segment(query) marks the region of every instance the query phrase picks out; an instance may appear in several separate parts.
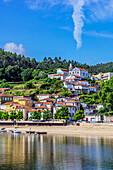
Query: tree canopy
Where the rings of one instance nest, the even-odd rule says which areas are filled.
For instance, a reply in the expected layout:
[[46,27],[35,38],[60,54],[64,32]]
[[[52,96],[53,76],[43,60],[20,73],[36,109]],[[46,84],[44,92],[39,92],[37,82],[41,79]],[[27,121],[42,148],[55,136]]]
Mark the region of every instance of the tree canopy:
[[50,57],[44,57],[43,61],[40,62],[35,59],[36,58],[31,59],[28,57],[23,56],[25,55],[17,55],[16,53],[6,52],[4,50],[0,49],[0,80],[4,79],[5,77],[6,81],[12,82],[10,81],[28,81],[32,79],[32,78],[39,79],[47,77],[47,74],[54,73],[56,73],[56,69],[60,67],[62,67],[66,69],[68,69],[70,62],[72,63],[73,67],[80,67],[85,69],[89,71],[89,73],[96,74],[97,74],[100,72],[109,72],[109,71],[113,72],[113,62],[111,62],[104,64],[99,64],[92,66],[90,66],[85,63],[86,64],[81,64],[78,62],[73,60],[71,61],[62,60],[60,56],[53,59]]
[[69,118],[69,112],[68,107],[64,106],[60,109],[58,109],[54,115],[54,118],[57,119],[63,119],[68,120]]

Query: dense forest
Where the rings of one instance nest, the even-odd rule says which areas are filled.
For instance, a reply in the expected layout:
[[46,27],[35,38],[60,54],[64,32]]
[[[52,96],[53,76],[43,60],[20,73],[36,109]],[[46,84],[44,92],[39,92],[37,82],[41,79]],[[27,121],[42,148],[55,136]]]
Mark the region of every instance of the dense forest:
[[35,58],[31,59],[28,57],[23,56],[25,55],[17,55],[16,53],[6,52],[2,49],[0,49],[0,80],[4,79],[9,82],[13,81],[17,82],[18,81],[27,81],[31,79],[38,79],[47,77],[47,74],[54,73],[56,73],[56,69],[60,67],[62,67],[68,69],[70,62],[72,62],[74,68],[75,66],[80,67],[86,69],[91,73],[94,74],[96,74],[100,72],[104,72],[113,71],[113,62],[108,63],[104,64],[99,64],[92,66],[90,66],[86,64],[81,64],[73,60],[71,61],[62,60],[61,57],[56,57],[53,59],[50,57],[45,57],[42,62],[36,61],[36,59]]

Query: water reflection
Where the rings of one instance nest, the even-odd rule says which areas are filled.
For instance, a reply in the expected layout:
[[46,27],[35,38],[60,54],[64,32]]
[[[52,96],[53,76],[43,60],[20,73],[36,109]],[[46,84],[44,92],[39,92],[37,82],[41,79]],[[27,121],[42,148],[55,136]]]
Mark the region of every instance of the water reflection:
[[47,169],[45,170],[52,169],[63,169],[68,170],[66,169],[73,170],[87,170],[87,169],[91,170],[96,169],[100,170],[107,169],[113,169],[113,139],[108,138],[88,137],[83,138],[77,137],[60,136],[56,136],[30,135],[24,135],[0,134],[0,169]]

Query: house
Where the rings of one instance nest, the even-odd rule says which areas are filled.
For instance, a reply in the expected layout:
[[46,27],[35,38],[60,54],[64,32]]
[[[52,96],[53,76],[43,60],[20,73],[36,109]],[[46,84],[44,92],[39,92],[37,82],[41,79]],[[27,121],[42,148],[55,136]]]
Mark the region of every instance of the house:
[[21,99],[22,99],[26,98],[31,100],[31,97],[29,96],[13,96],[13,102],[17,102]]
[[39,94],[36,96],[40,101],[47,98],[51,98],[52,95],[50,94]]
[[42,106],[43,104],[43,102],[35,102],[34,105],[34,107]]
[[88,81],[84,80],[79,80],[81,81],[77,81],[77,83],[80,83],[88,86],[89,85]]
[[62,102],[67,101],[66,98],[67,97],[61,96],[57,98],[57,102]]
[[81,80],[82,77],[78,75],[68,75],[65,79],[65,81],[72,82],[74,82],[78,80]]
[[51,102],[44,102],[43,105],[44,106],[48,108],[52,113],[53,110],[53,103]]
[[33,103],[33,101],[29,99],[25,98],[21,99],[19,99],[18,102],[19,104],[24,105],[31,107],[32,107]]
[[[28,114],[28,119],[30,119],[30,118],[36,110],[37,113],[37,110],[33,109],[29,111]],[[43,115],[45,110],[40,110],[41,114],[41,120],[43,120]]]
[[64,81],[66,76],[67,75],[61,74],[50,74],[49,73],[48,78],[55,79],[53,78],[58,79],[59,77],[61,81]]
[[77,110],[76,107],[70,104],[70,105],[61,104],[59,105],[55,105],[53,108],[53,116],[55,114],[57,110],[62,108],[64,106],[68,107],[69,112],[70,116],[69,119],[72,120],[73,120],[73,117]]
[[71,100],[63,102],[60,102],[56,103],[54,107],[53,105],[53,116],[55,114],[57,110],[62,108],[64,106],[68,107],[68,108],[70,115],[70,120],[73,120],[73,117],[76,112],[80,109],[80,102]]
[[48,98],[44,99],[43,98],[40,102],[44,103],[45,102],[50,102],[55,103],[56,101],[56,99]]
[[35,110],[45,110],[46,111],[50,109],[43,105],[41,106],[39,106],[35,107]]
[[6,102],[12,102],[13,101],[13,97],[5,93],[1,93],[0,96],[0,104],[2,104]]
[[94,76],[101,80],[105,81],[110,80],[113,75],[113,72],[103,73],[101,72],[97,75]]
[[68,75],[68,70],[63,68],[58,68],[57,70],[57,74],[62,74],[66,76]]
[[3,109],[10,114],[11,111],[15,111],[17,114],[20,110],[23,114],[23,119],[26,120],[28,116],[28,113],[32,108],[28,106],[22,105],[16,102],[6,102],[8,103],[3,103],[1,106],[2,110]]
[[96,87],[90,86],[88,86],[88,92],[91,91],[91,92],[95,92],[96,94],[97,90]]
[[0,93],[2,93],[6,91],[9,91],[11,89],[9,88],[0,88]]
[[69,73],[70,75],[74,75],[81,76],[83,78],[88,77],[86,78],[90,78],[91,77],[87,70],[86,70],[82,68],[74,67],[76,68],[69,67]]

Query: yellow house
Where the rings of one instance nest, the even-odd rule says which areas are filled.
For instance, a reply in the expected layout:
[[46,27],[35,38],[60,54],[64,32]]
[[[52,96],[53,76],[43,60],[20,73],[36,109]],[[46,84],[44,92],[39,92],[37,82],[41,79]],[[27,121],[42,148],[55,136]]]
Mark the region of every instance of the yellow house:
[[2,108],[7,112],[10,114],[11,111],[15,111],[17,113],[20,111],[24,112],[23,113],[23,118],[24,120],[28,118],[28,113],[32,108],[28,106],[19,104],[20,103],[14,102],[9,102],[2,104]]
[[24,98],[24,96],[13,96],[13,102],[18,102],[19,100]]
[[24,105],[31,107],[32,107],[33,101],[29,99],[25,98],[21,99],[19,99],[18,102],[19,104]]

